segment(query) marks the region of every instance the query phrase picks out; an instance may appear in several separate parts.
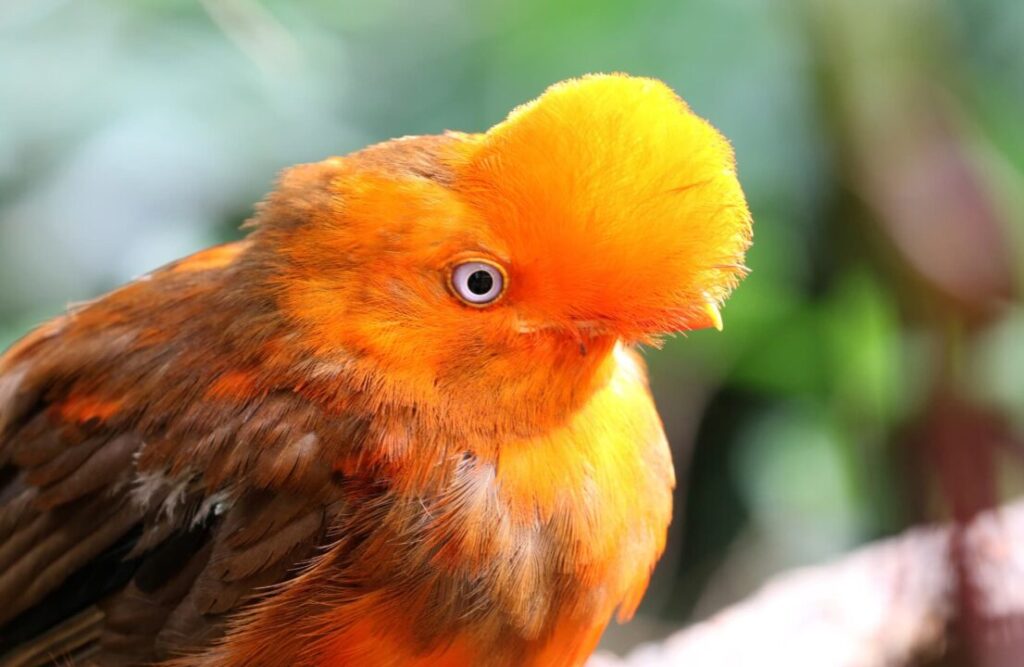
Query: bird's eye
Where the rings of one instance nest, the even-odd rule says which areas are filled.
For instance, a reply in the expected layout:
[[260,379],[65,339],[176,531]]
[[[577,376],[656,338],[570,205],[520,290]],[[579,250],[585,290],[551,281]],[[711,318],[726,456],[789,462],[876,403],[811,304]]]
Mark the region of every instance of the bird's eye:
[[451,275],[451,286],[456,296],[466,304],[478,307],[486,306],[496,301],[503,294],[505,286],[505,278],[504,271],[496,265],[485,261],[474,260],[464,262],[455,266]]

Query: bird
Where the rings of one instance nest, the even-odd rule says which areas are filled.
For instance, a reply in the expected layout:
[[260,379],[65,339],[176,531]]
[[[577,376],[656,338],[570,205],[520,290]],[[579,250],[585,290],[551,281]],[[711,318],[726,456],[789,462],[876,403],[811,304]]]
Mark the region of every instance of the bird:
[[403,137],[286,170],[244,227],[244,238],[177,260],[40,325],[0,356],[0,663],[7,665],[321,666],[569,666],[585,664],[613,616],[623,623],[634,614],[665,545],[676,476],[641,354],[668,335],[721,327],[721,306],[743,277],[753,226],[729,141],[660,80],[615,73],[586,75],[554,84],[485,132]]

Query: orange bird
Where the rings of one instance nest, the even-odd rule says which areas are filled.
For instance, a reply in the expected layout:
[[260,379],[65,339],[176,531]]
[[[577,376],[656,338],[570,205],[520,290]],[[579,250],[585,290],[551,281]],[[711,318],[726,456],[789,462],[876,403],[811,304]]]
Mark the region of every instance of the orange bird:
[[584,663],[614,613],[624,622],[634,612],[665,543],[674,477],[669,451],[635,345],[668,333],[722,326],[717,309],[744,273],[743,258],[751,239],[750,218],[727,141],[658,80],[602,74],[557,84],[485,133],[402,138],[287,171],[249,223],[248,238],[179,260],[41,326],[4,353],[0,366],[0,662],[217,666],[570,666]]

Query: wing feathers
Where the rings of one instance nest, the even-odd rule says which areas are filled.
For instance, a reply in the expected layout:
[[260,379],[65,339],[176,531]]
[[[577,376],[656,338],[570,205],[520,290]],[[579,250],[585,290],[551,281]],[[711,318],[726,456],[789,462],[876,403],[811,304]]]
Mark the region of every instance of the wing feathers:
[[[117,510],[97,516],[83,516],[78,519],[91,529],[78,531],[77,540],[70,539],[62,530],[58,532],[56,540],[51,538],[46,541],[55,548],[44,555],[36,553],[34,558],[24,559],[31,563],[35,572],[31,582],[15,600],[14,608],[20,610],[29,607],[59,585],[83,565],[102,553],[134,526],[140,519],[138,509],[123,503]],[[40,563],[46,563],[45,567],[40,568]]]
[[[27,523],[35,519],[37,515],[34,504],[38,491],[36,487],[27,486],[24,480],[24,472],[15,476],[0,493],[0,553],[6,553],[10,536]],[[4,556],[0,555],[0,570],[4,567]]]
[[0,597],[5,603],[0,609],[0,622],[8,620],[41,599],[80,567],[104,551],[135,524],[139,519],[138,510],[124,503],[109,508],[107,499],[98,497],[62,512],[42,514],[23,530],[17,532],[4,546],[3,561],[9,564],[0,576]]
[[41,507],[49,509],[82,497],[96,490],[111,487],[117,478],[123,478],[126,483],[132,457],[141,445],[141,439],[133,434],[124,434],[113,438],[93,451],[88,458],[63,480],[58,484],[49,485],[40,495],[37,502]]
[[[27,456],[19,456],[20,452],[25,451],[29,448],[19,448],[15,453],[14,462],[24,467],[27,473],[27,482],[37,487],[44,488],[51,487],[64,479],[79,467],[93,454],[105,444],[106,437],[95,437],[69,447],[66,443],[62,449],[45,453],[50,455],[43,459],[43,453],[34,451],[31,459]],[[40,502],[39,507],[44,508],[52,507],[59,503],[47,504]],[[33,462],[29,464],[26,459]]]
[[[340,502],[324,440],[337,447],[358,436],[363,423],[343,416],[331,417],[295,390],[294,380],[246,394],[252,382],[269,377],[252,352],[253,344],[268,337],[234,324],[253,313],[235,313],[232,308],[254,308],[261,327],[275,319],[265,303],[231,301],[234,267],[246,262],[243,245],[221,262],[187,264],[190,270],[162,270],[39,328],[0,357],[0,663],[6,664],[16,646],[35,648],[17,655],[81,655],[90,650],[98,664],[140,664],[195,650],[223,634],[228,617],[300,571],[323,543]],[[89,637],[82,629],[81,609],[94,609],[100,617]],[[88,575],[104,585],[87,585],[76,578]],[[225,338],[231,331],[246,338],[232,342]]]

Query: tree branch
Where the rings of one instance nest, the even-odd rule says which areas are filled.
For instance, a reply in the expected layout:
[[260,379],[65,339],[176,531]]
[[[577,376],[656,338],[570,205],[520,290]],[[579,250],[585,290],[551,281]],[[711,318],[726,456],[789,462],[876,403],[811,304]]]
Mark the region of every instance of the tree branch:
[[919,528],[860,549],[837,561],[780,575],[748,599],[658,643],[642,645],[623,659],[604,654],[593,657],[590,667],[628,667],[784,665],[788,667],[895,667],[943,653],[954,627],[963,630],[973,664],[988,666],[1019,664],[1024,647],[1024,499],[980,515],[961,529],[953,526]]

